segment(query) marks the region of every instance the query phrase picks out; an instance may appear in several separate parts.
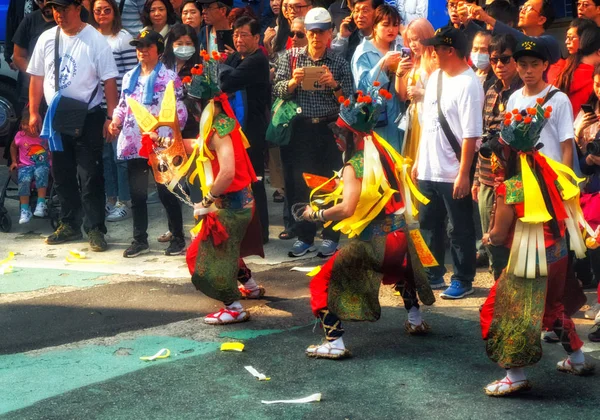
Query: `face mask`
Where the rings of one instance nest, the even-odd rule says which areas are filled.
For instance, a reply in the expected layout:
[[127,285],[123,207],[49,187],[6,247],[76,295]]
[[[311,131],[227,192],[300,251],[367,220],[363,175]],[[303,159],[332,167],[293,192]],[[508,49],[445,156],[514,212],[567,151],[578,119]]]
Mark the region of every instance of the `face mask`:
[[179,46],[173,49],[175,57],[181,60],[187,60],[192,57],[195,52],[196,52],[195,47],[191,46]]
[[470,57],[473,64],[477,69],[482,70],[488,69],[490,65],[489,54],[477,53],[471,53]]

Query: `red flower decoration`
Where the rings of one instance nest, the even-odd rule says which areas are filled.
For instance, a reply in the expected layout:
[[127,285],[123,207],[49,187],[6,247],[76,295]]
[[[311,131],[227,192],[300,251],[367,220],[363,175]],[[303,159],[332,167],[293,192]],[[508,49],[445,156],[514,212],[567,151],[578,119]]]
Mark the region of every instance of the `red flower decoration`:
[[538,104],[542,105],[544,102],[544,98],[537,98],[536,101]]
[[519,114],[519,110],[515,108],[515,109],[512,110],[512,114]]
[[515,119],[517,122],[521,122],[523,120],[523,116],[520,114],[516,114],[515,117]]
[[345,107],[349,107],[350,105],[350,100],[348,99],[346,99],[343,104]]
[[553,108],[552,110],[552,106],[547,106],[545,110],[548,112],[552,112]]
[[339,96],[341,97],[338,97],[338,101],[340,104],[344,103],[345,99],[343,96]]
[[550,112],[546,111],[544,114],[544,118],[546,118],[546,119],[550,118],[551,114]]
[[524,118],[524,123],[526,124],[530,124],[532,122],[532,118],[528,116]]
[[186,84],[191,83],[192,80],[190,76],[186,76],[182,79],[182,83]]
[[377,87],[381,85],[382,84],[378,81],[374,81],[373,84],[373,86]]
[[508,119],[504,121],[504,125],[507,126],[509,126],[511,124],[511,120],[509,119]]
[[505,115],[505,119],[510,119],[512,118],[512,114],[510,113],[506,113]]
[[362,90],[357,90],[356,93],[360,96],[362,96],[364,94]]

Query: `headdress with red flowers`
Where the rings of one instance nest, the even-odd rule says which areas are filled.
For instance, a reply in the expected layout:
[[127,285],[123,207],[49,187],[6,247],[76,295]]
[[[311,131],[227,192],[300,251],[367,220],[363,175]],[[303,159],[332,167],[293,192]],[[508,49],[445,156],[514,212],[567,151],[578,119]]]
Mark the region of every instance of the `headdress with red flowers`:
[[392,99],[392,94],[388,91],[380,87],[380,82],[375,81],[366,94],[362,90],[357,90],[350,98],[339,97],[340,109],[339,118],[343,120],[346,124],[356,131],[366,133],[370,133],[377,123],[387,100]]
[[504,121],[500,131],[502,141],[514,149],[522,152],[526,152],[534,150],[540,137],[541,132],[551,115],[552,111],[551,106],[543,107],[545,99],[541,97],[536,99],[536,103],[533,107],[522,110],[515,109],[505,114]]
[[221,91],[218,85],[218,66],[227,56],[214,51],[210,55],[206,50],[202,50],[200,54],[203,59],[203,63],[195,65],[191,70],[191,76],[185,77],[182,81],[186,87],[189,96],[198,99],[211,99],[218,95]]

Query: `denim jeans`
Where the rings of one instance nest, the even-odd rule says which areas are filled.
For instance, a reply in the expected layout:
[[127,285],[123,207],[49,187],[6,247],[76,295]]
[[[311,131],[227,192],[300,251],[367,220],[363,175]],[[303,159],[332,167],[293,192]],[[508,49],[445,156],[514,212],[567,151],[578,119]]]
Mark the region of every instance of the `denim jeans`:
[[475,230],[473,220],[473,202],[470,194],[460,200],[452,197],[454,185],[449,183],[419,180],[418,185],[420,192],[430,200],[429,204],[420,207],[419,220],[421,232],[426,243],[440,265],[426,270],[430,280],[441,278],[447,272],[444,265],[445,255],[445,241],[444,222],[448,214],[448,233],[450,237],[451,251],[454,273],[451,280],[458,280],[465,286],[471,286],[476,272],[476,247]]
[[107,197],[118,197],[119,201],[123,202],[127,202],[131,200],[129,188],[127,169],[127,165],[126,161],[121,161],[116,159],[116,151],[117,143],[116,140],[111,143],[105,143],[103,151],[104,175],[105,181],[105,188]]

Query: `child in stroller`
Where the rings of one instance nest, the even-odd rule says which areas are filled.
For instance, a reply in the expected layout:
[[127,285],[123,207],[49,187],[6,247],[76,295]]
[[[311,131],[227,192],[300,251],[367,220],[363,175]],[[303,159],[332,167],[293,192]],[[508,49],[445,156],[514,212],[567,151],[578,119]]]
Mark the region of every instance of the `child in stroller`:
[[[29,118],[29,113],[27,107],[23,112],[20,129],[16,134],[10,148],[11,158],[12,163],[9,169],[12,171],[16,169],[18,173],[18,192],[20,204],[20,215],[19,224],[24,224],[29,222],[33,216],[40,217],[45,217],[48,211],[46,203],[46,191],[48,186],[48,182],[50,169],[50,163],[47,140],[36,137],[31,134],[28,124]],[[34,179],[38,193],[37,203],[33,214],[30,208],[30,198],[31,184]]]

